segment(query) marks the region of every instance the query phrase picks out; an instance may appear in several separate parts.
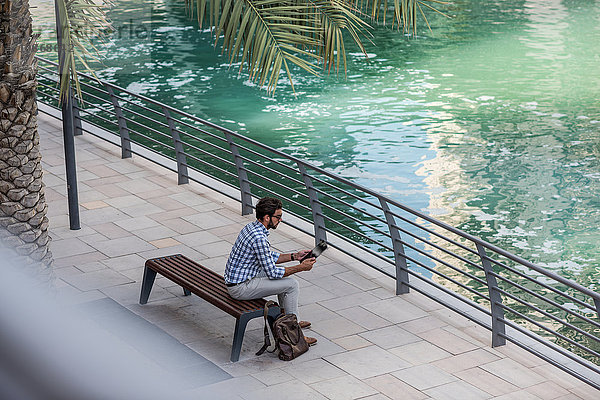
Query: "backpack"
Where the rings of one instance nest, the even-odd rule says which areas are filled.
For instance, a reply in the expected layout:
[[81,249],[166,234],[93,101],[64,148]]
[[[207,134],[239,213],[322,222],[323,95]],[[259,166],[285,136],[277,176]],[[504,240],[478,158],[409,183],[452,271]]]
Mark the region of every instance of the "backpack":
[[302,331],[300,327],[295,314],[286,314],[282,308],[281,313],[271,322],[268,318],[268,309],[270,305],[278,305],[273,301],[269,301],[265,303],[264,312],[264,318],[265,322],[264,331],[264,344],[260,350],[256,353],[257,356],[262,354],[271,344],[268,329],[269,322],[275,342],[275,347],[272,352],[278,350],[278,359],[289,361],[308,351],[309,347],[305,339]]

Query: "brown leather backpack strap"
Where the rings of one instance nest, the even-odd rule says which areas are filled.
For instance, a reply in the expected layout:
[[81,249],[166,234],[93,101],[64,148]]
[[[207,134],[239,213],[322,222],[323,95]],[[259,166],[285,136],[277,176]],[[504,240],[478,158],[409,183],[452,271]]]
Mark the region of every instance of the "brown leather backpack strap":
[[260,350],[254,355],[258,356],[264,353],[267,348],[272,345],[271,344],[268,328],[268,319],[269,307],[272,305],[279,305],[275,302],[270,300],[265,303],[264,310],[264,343]]

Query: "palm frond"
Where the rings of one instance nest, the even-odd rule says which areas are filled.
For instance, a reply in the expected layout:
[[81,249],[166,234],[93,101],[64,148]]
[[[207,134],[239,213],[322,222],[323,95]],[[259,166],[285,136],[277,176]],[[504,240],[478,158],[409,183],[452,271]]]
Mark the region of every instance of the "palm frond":
[[93,40],[104,37],[104,33],[110,28],[110,24],[106,17],[105,11],[107,3],[97,4],[90,0],[56,0],[56,7],[59,24],[57,28],[60,32],[62,39],[62,46],[63,58],[59,73],[61,77],[60,96],[61,102],[67,98],[70,81],[75,83],[77,95],[81,98],[81,91],[77,74],[76,58],[88,72],[94,73],[88,64],[89,59],[98,60],[99,50],[93,45]]

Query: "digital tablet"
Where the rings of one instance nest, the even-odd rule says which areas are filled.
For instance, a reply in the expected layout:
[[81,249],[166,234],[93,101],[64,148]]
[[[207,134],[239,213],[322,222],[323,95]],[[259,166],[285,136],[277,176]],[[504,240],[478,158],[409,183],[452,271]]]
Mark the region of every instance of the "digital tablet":
[[301,262],[308,258],[315,257],[315,258],[319,256],[326,248],[327,250],[327,244],[325,241],[321,240],[312,250],[299,260]]

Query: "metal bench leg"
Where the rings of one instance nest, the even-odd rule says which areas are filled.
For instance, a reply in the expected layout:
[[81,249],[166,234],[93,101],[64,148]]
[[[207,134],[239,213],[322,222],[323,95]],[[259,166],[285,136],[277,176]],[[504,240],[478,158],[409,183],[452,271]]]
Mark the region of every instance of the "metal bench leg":
[[185,288],[183,288],[183,290],[184,296],[188,296],[191,295],[191,291]]
[[143,277],[140,298],[140,304],[146,304],[148,300],[157,272],[145,266]]
[[234,362],[238,361],[240,356],[243,339],[245,331],[248,321],[253,318],[246,315],[242,315],[239,319],[236,320],[236,324],[234,332],[231,355],[230,360]]

